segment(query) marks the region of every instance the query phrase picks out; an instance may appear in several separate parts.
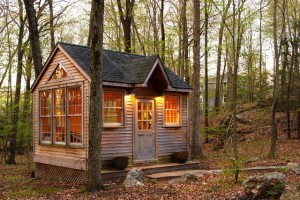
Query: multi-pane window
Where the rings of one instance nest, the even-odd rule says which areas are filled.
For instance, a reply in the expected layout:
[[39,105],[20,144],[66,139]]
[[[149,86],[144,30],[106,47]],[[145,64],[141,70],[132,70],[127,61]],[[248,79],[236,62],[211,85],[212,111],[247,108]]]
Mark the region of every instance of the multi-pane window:
[[51,90],[46,90],[40,93],[41,99],[40,111],[41,121],[41,139],[42,143],[51,143],[52,133],[52,126],[51,128],[52,120],[52,99]]
[[152,103],[150,102],[138,102],[138,111],[137,109],[138,115],[138,130],[151,130],[152,128]]
[[61,88],[59,89],[55,89],[53,90],[54,94],[54,132],[55,138],[54,142],[56,143],[65,144],[66,142],[66,104],[65,106],[66,100],[66,95],[65,88]]
[[40,112],[40,118],[41,142],[50,144],[71,145],[82,144],[82,96],[81,87],[71,87],[69,88],[57,88],[55,89],[42,91],[40,94],[40,103],[41,107]]
[[118,126],[123,125],[123,100],[123,94],[122,92],[104,91],[104,95],[103,110],[103,125],[106,126]]
[[70,143],[73,144],[78,144],[82,142],[82,108],[81,101],[82,103],[81,92],[81,88],[79,87],[75,87],[73,88],[69,88],[68,93],[68,101],[69,101],[68,105],[69,112],[68,110],[69,118],[69,124],[68,122],[70,129],[69,127],[70,135]]
[[180,100],[179,96],[165,96],[164,101],[164,125],[169,126],[176,126],[180,125]]

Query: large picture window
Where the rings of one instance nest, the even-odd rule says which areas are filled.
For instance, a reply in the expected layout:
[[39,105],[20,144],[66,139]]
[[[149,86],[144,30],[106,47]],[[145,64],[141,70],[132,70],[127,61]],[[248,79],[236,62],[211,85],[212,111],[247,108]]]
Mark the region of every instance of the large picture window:
[[122,92],[104,91],[104,95],[103,110],[103,125],[106,126],[120,126],[124,124],[123,114],[124,109],[123,108],[123,94]]
[[180,97],[178,96],[165,96],[164,99],[164,125],[167,126],[179,126],[180,124]]
[[49,144],[68,145],[82,145],[82,96],[81,87],[77,86],[76,87],[64,88],[58,88],[50,90],[45,90],[40,93],[40,103],[41,107],[40,112],[40,121],[41,139],[41,143]]

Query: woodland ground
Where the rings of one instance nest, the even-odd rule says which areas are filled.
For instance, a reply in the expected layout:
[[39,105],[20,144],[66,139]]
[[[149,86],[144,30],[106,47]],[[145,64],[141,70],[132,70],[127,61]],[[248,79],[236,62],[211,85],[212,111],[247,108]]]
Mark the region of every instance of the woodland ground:
[[[30,178],[30,171],[33,169],[30,157],[25,156],[17,156],[18,165],[8,166],[10,165],[0,164],[0,199],[244,199],[243,192],[244,188],[241,186],[241,182],[252,175],[266,173],[271,171],[256,171],[240,172],[239,183],[233,184],[232,161],[232,145],[230,136],[227,143],[227,152],[223,149],[215,150],[222,146],[219,139],[221,131],[217,127],[225,118],[225,116],[219,115],[210,116],[211,135],[209,137],[209,143],[202,146],[206,158],[199,160],[202,169],[222,169],[225,171],[220,174],[205,174],[197,180],[199,181],[173,185],[168,183],[169,180],[146,180],[145,186],[128,188],[123,187],[121,181],[110,183],[105,185],[105,191],[90,193],[84,192],[84,185],[73,185],[60,182],[54,182]],[[285,167],[288,162],[300,162],[300,140],[295,140],[296,132],[296,114],[292,118],[292,139],[287,140],[286,113],[277,113],[278,130],[277,151],[277,158],[272,160],[267,158],[269,150],[271,134],[271,120],[269,107],[249,110],[239,114],[241,121],[238,123],[240,167],[265,166],[278,165],[283,166],[279,171],[286,173],[287,179],[287,187],[294,183],[300,182],[300,177],[287,173]],[[253,162],[247,162],[250,160],[258,160]],[[223,131],[224,135],[227,132]]]

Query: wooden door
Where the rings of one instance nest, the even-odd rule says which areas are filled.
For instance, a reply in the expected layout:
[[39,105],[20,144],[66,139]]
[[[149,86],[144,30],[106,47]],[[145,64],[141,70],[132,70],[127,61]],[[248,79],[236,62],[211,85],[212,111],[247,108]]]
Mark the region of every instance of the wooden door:
[[155,158],[156,145],[155,141],[155,130],[154,105],[154,101],[152,100],[147,100],[137,99],[136,103],[135,134],[135,159],[138,160],[154,160]]

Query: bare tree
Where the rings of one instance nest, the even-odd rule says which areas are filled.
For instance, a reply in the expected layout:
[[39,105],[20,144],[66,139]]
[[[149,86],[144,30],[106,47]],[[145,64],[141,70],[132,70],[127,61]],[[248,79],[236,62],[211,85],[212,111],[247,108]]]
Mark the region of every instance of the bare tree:
[[125,47],[124,51],[130,53],[131,51],[131,28],[133,16],[133,11],[135,0],[126,0],[125,7],[125,16],[124,14],[121,2],[121,0],[117,0],[118,9],[123,29],[124,37],[124,43]]
[[192,153],[192,157],[195,158],[203,157],[200,140],[200,0],[193,0],[194,7],[193,10],[194,22],[193,20],[194,25],[193,34],[193,71],[194,69],[193,77],[193,81],[194,85],[193,90],[193,105],[192,103],[193,109],[193,122]]
[[204,8],[205,16],[205,24],[204,35],[205,39],[204,43],[205,47],[205,84],[204,106],[205,120],[205,142],[208,143],[208,130],[209,126],[208,117],[208,80],[208,16],[208,0],[204,0],[205,2]]
[[101,170],[101,151],[102,129],[102,119],[101,115],[102,111],[102,85],[103,63],[103,40],[104,6],[104,0],[93,0],[92,2],[90,23],[91,43],[91,71],[90,100],[89,119],[88,156],[88,174],[87,191],[93,191],[100,190],[104,188],[102,181]]
[[276,111],[278,102],[279,88],[279,56],[278,52],[277,35],[277,14],[278,0],[274,0],[273,22],[273,31],[274,59],[275,60],[274,65],[275,70],[274,79],[274,90],[273,94],[272,113],[272,136],[270,149],[268,157],[271,158],[275,158],[276,152],[276,142],[277,134],[276,115]]
[[42,61],[41,47],[40,44],[38,28],[37,20],[36,11],[34,7],[34,1],[30,0],[23,0],[25,6],[27,17],[29,28],[29,32],[30,42],[32,49],[33,60],[34,62],[35,75],[37,78],[41,71],[43,66]]
[[19,107],[21,88],[22,71],[23,65],[23,54],[24,56],[23,42],[25,22],[23,15],[23,5],[21,1],[22,0],[18,0],[19,12],[19,26],[18,47],[18,57],[17,72],[16,85],[15,96],[13,105],[12,123],[12,127],[11,134],[9,142],[10,142],[8,158],[7,163],[10,164],[16,164],[15,158],[16,150],[17,134],[18,126],[17,126],[19,118]]
[[218,34],[218,40],[217,57],[217,61],[216,80],[215,96],[214,103],[214,107],[218,112],[220,105],[220,93],[221,89],[220,82],[221,62],[222,51],[223,39],[225,25],[227,16],[232,0],[228,0],[228,1],[223,13],[222,12],[222,17]]

